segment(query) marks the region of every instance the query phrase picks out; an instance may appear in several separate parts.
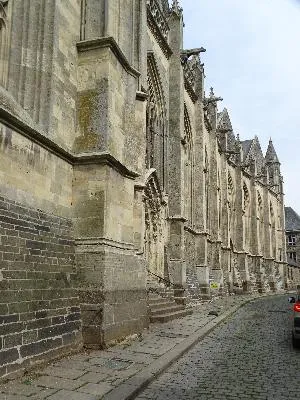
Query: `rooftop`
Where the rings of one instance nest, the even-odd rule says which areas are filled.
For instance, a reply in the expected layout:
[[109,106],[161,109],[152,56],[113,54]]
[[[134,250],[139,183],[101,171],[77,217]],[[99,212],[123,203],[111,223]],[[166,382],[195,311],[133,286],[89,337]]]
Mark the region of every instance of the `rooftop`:
[[287,231],[291,231],[300,230],[300,216],[290,207],[285,207],[285,230]]

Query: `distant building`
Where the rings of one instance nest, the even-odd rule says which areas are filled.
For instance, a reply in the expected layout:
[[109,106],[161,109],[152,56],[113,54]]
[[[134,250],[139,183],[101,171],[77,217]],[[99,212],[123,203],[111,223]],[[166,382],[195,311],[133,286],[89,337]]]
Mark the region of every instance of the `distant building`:
[[287,277],[290,282],[290,286],[294,286],[296,284],[300,284],[300,216],[290,207],[285,207],[285,218],[286,240],[287,258],[288,266]]

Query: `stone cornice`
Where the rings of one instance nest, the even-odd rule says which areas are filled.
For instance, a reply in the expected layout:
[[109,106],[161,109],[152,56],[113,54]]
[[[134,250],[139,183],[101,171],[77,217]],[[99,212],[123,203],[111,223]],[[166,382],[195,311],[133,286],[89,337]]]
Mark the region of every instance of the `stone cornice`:
[[148,98],[148,94],[142,91],[137,91],[136,94],[136,100],[142,101],[146,101]]
[[146,185],[142,183],[138,182],[136,183],[135,183],[134,187],[136,191],[144,191],[146,187]]
[[113,53],[124,69],[128,73],[138,79],[141,73],[131,66],[131,65],[124,54],[119,46],[113,37],[104,37],[90,40],[86,40],[78,42],[77,45],[78,52],[84,52],[104,48],[109,48]]
[[299,266],[288,264],[288,262],[285,262],[281,261],[276,263],[284,265],[287,267],[291,268],[298,269],[300,270],[300,266]]
[[161,31],[156,22],[152,14],[149,9],[148,7],[147,10],[147,23],[149,28],[156,40],[167,59],[171,58],[172,52],[172,51],[167,41],[161,32]]
[[284,230],[287,234],[290,233],[300,233],[300,229],[288,229]]
[[186,231],[187,231],[196,236],[203,236],[208,237],[210,234],[206,231],[202,231],[195,229],[194,228],[189,226],[185,226],[184,229]]
[[224,245],[222,247],[221,245],[221,250],[224,250],[229,251],[232,249],[228,246]]
[[72,154],[73,164],[76,165],[104,164],[109,166],[114,169],[122,175],[128,178],[134,179],[140,175],[137,172],[130,170],[123,164],[111,154],[108,152],[93,152],[89,153],[79,153],[75,155]]
[[176,221],[183,222],[183,223],[187,221],[188,220],[184,217],[179,215],[173,215],[175,216],[171,216],[167,217],[167,220],[172,221]]
[[75,154],[59,145],[49,138],[45,136],[45,134],[36,127],[30,126],[29,123],[14,115],[8,111],[0,104],[0,123],[1,123],[17,132],[31,141],[37,144],[54,155],[72,165],[79,165],[102,164],[108,165],[127,178],[134,179],[140,175],[137,172],[130,170],[112,155],[108,152],[99,152],[81,153]]
[[120,242],[112,239],[101,237],[93,237],[89,238],[77,238],[75,239],[75,243],[77,247],[77,253],[89,253],[94,252],[98,253],[99,251],[99,246],[105,246],[112,247],[125,250],[129,250],[134,251],[135,249],[133,244],[132,243]]

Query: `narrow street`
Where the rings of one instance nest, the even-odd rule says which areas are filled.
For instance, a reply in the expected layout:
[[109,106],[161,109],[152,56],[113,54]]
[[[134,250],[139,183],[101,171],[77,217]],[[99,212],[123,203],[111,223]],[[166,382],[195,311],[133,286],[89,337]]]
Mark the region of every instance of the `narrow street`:
[[241,309],[228,320],[224,322],[202,341],[200,342],[141,393],[136,399],[143,400],[164,400],[168,399],[177,400],[222,400],[229,399],[294,400],[299,398],[300,388],[300,350],[292,348],[290,328],[290,307],[286,295],[260,299],[247,305]]

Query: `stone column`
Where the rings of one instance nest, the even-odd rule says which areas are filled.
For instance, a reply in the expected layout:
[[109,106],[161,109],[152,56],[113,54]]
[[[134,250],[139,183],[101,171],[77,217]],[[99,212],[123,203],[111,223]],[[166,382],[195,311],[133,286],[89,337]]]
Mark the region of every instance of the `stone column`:
[[280,217],[281,241],[282,251],[280,263],[279,267],[279,271],[282,278],[283,285],[283,289],[287,287],[287,270],[288,266],[287,261],[286,244],[285,225],[285,215],[284,202],[283,183],[283,179],[284,178],[280,177],[280,199],[279,203],[280,211]]
[[210,298],[209,277],[209,269],[207,259],[208,246],[207,241],[208,234],[206,224],[205,190],[205,175],[207,172],[205,169],[205,147],[206,139],[205,137],[207,134],[204,122],[203,104],[204,92],[204,69],[199,59],[198,64],[198,68],[194,70],[195,78],[195,89],[198,99],[195,103],[195,124],[194,147],[194,158],[195,162],[194,173],[194,213],[195,245],[195,263],[197,282],[199,289],[198,298]]
[[[146,281],[146,267],[142,255],[144,205],[142,199],[143,184],[145,152],[145,114],[146,108],[145,95],[139,92],[140,72],[136,70],[132,64],[132,53],[128,51],[128,46],[134,41],[132,12],[131,5],[135,2],[127,0],[123,15],[119,14],[118,2],[106,1],[104,29],[108,36],[83,40],[77,44],[79,54],[78,77],[78,135],[75,141],[74,149],[79,157],[88,159],[85,165],[76,166],[74,172],[73,195],[77,264],[82,276],[80,291],[82,308],[85,312],[83,316],[83,337],[87,346],[103,346],[129,334],[140,331],[148,325]],[[141,34],[145,38],[147,26],[145,13],[139,13],[140,23],[144,30]],[[102,4],[94,2],[95,7]]]
[[236,198],[235,202],[236,214],[235,240],[235,245],[237,261],[237,265],[240,275],[242,282],[242,288],[247,289],[250,285],[249,279],[249,275],[246,262],[246,254],[244,248],[244,241],[243,212],[243,173],[241,167],[237,166],[235,172],[236,184],[235,182],[236,190]]
[[259,254],[259,247],[258,243],[259,233],[259,221],[258,210],[257,193],[257,189],[255,181],[255,173],[256,175],[255,163],[253,162],[250,167],[252,175],[250,179],[250,197],[251,201],[250,206],[250,228],[249,232],[250,236],[250,244],[249,249],[250,253],[248,257],[248,267],[249,277],[251,284],[251,290],[254,292],[258,277],[256,267],[257,269],[257,262],[256,258]]
[[230,254],[229,231],[229,224],[228,201],[228,177],[227,160],[225,155],[222,155],[221,158],[220,176],[221,188],[221,208],[222,206],[221,215],[220,231],[221,249],[221,268],[223,272],[223,292],[228,294],[229,288],[229,284]]
[[[267,186],[264,186],[263,191],[263,202],[264,218],[265,216],[264,223],[264,244],[263,263],[264,267],[263,269],[264,275],[263,277],[264,281],[263,283],[266,289],[270,288],[271,290],[274,286],[273,277],[273,269],[274,259],[272,256],[272,249],[271,251],[272,242],[271,244],[272,236],[271,221],[270,208],[269,195]],[[267,184],[267,180],[265,183]]]

